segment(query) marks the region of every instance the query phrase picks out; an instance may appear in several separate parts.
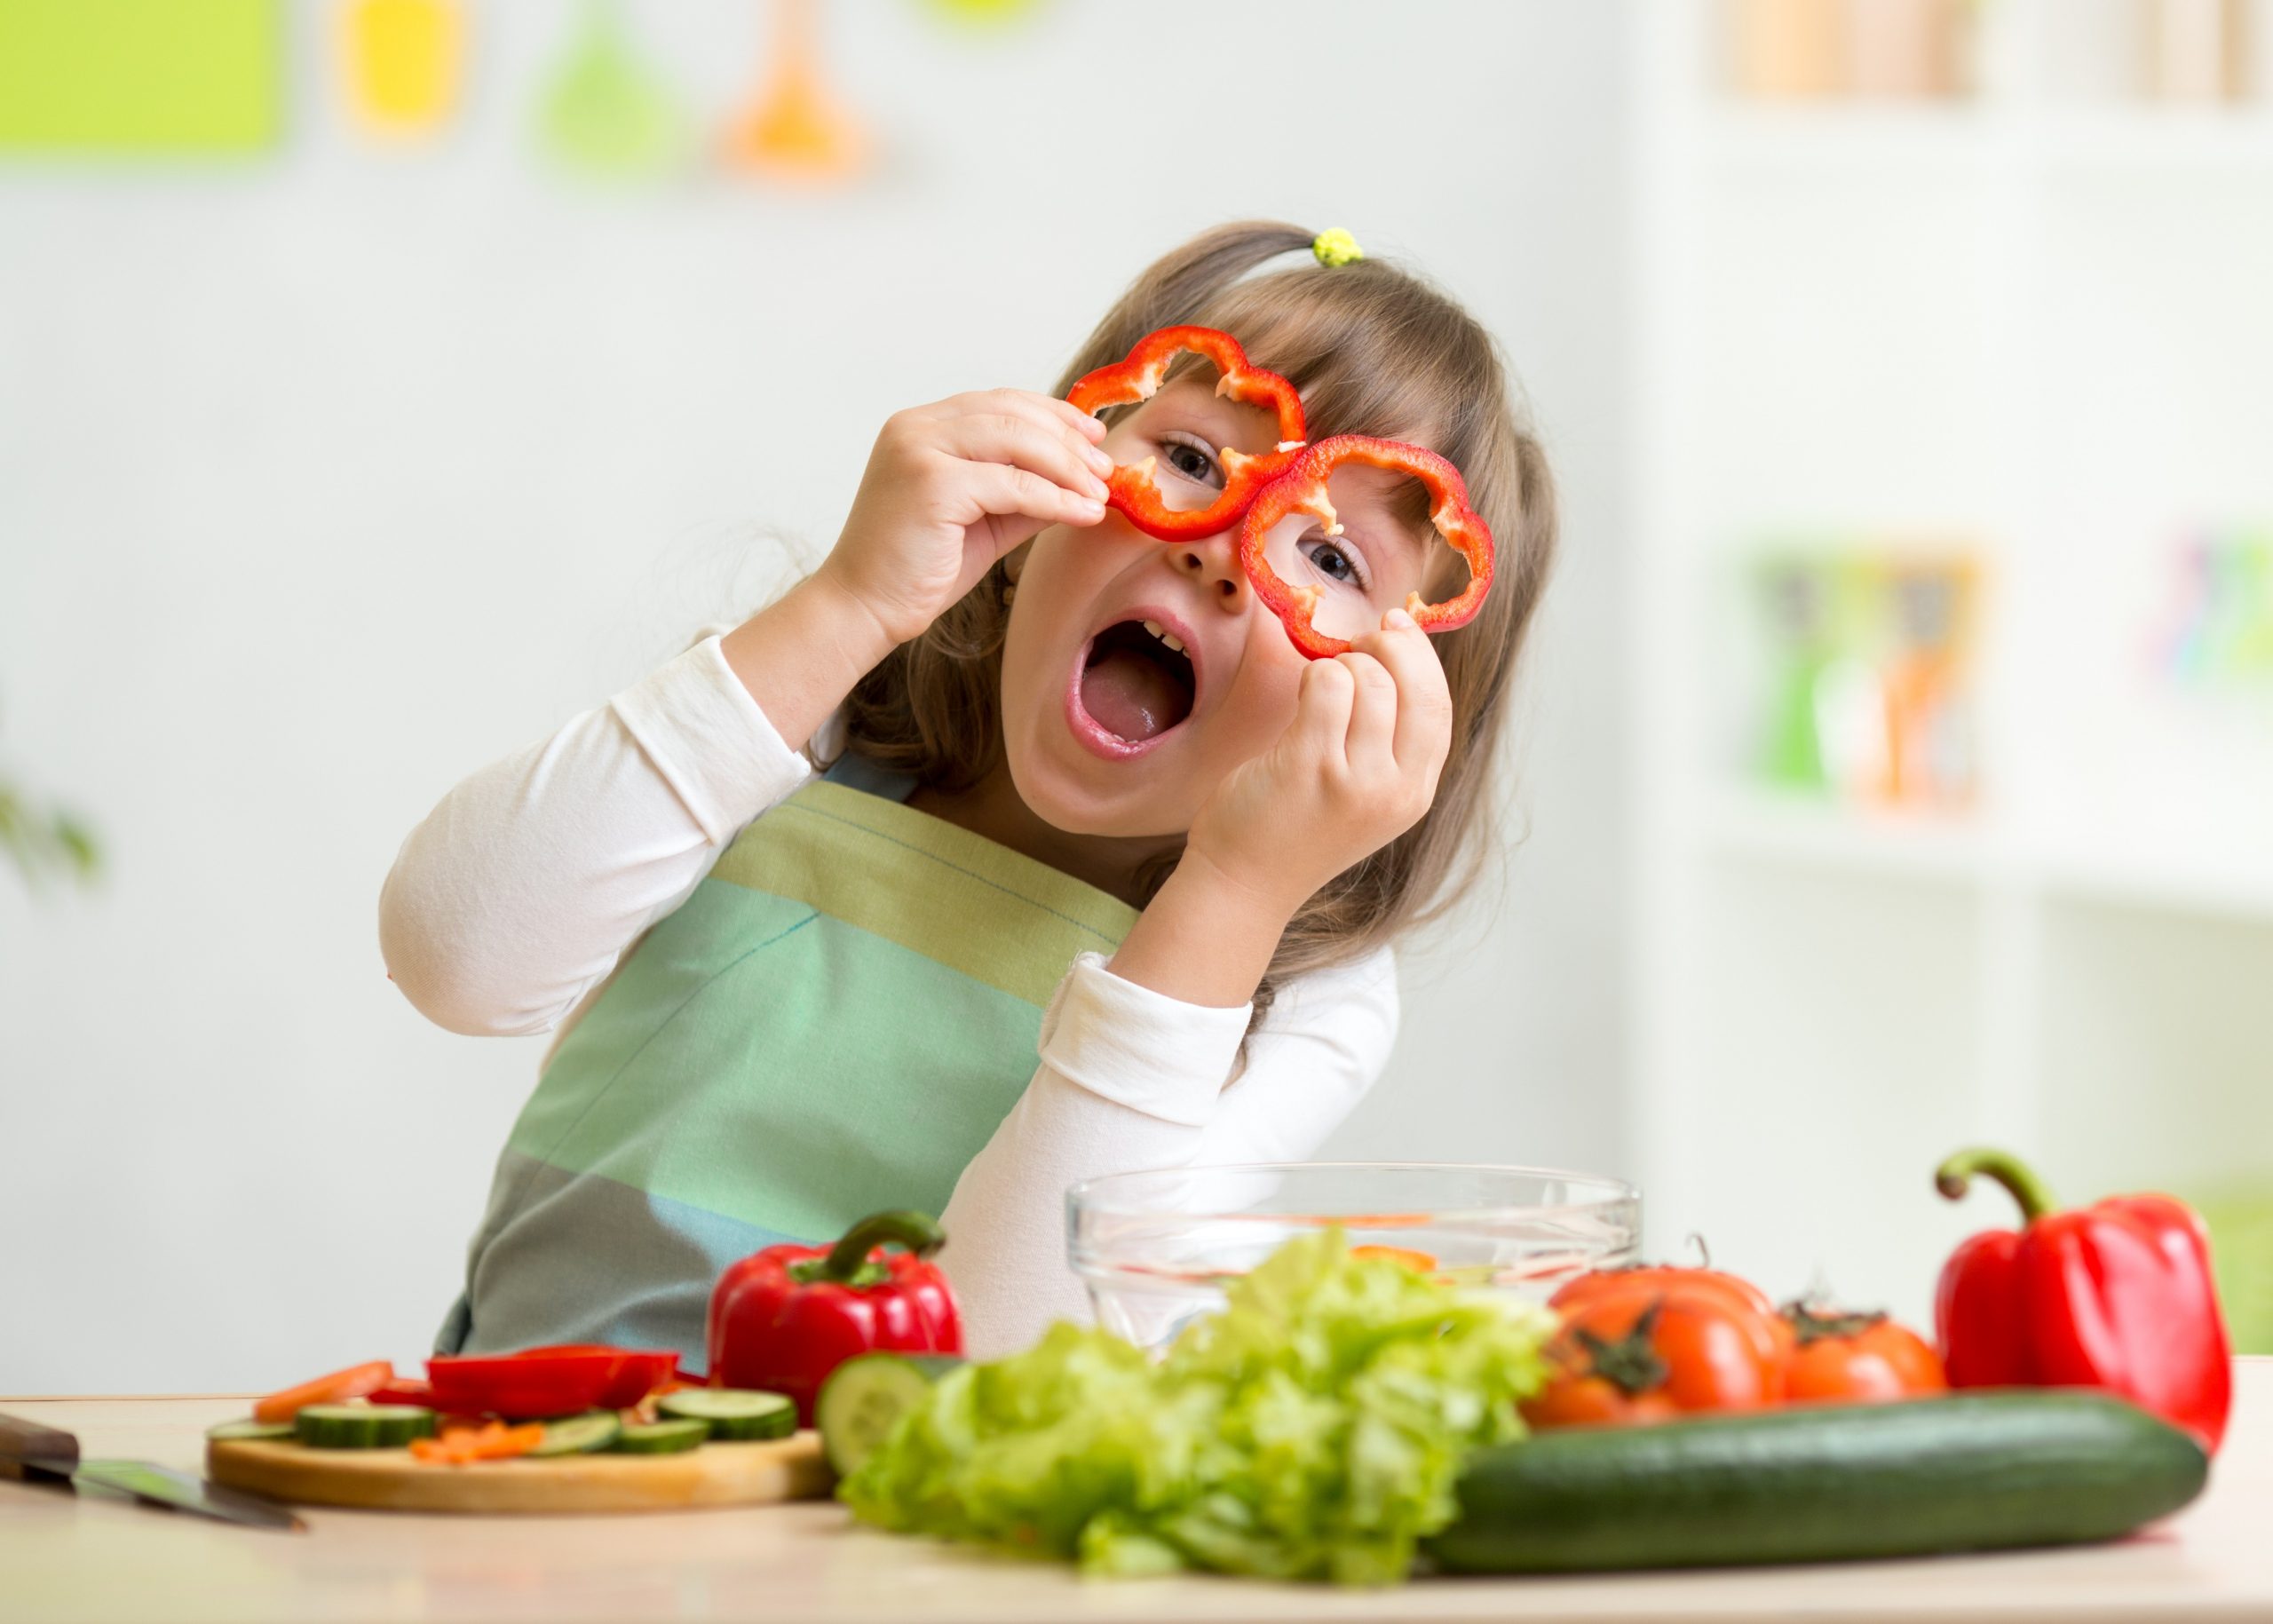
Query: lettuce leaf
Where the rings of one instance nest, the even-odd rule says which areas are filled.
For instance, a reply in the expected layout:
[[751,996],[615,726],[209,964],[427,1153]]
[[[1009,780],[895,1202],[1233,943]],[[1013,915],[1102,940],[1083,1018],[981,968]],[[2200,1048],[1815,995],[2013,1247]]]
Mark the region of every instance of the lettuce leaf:
[[1542,1348],[1554,1322],[1545,1311],[1500,1294],[1443,1285],[1389,1259],[1351,1257],[1337,1229],[1294,1240],[1229,1288],[1226,1310],[1186,1329],[1160,1364],[1105,1332],[1060,1322],[1026,1352],[952,1372],[838,1490],[857,1517],[878,1526],[1077,1561],[1087,1573],[1134,1577],[1192,1569],[1358,1584],[1393,1583],[1407,1573],[1417,1542],[1455,1515],[1454,1480],[1469,1451],[1522,1435],[1515,1402],[1545,1381]]

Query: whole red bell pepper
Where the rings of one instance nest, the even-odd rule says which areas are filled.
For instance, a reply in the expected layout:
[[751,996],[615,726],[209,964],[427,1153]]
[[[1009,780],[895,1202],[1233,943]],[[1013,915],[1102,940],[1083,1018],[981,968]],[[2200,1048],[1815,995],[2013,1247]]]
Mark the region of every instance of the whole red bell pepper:
[[2022,1231],[1988,1231],[1961,1242],[1944,1267],[1938,1287],[1936,1317],[1949,1381],[1956,1388],[2016,1385],[2098,1387],[2121,1395],[2190,1432],[2212,1453],[2222,1438],[2230,1404],[2231,1372],[2229,1343],[2209,1264],[2206,1235],[2199,1216],[2182,1202],[2159,1193],[2118,1197],[2079,1209],[2059,1211],[2044,1184],[2016,1158],[1994,1150],[1969,1150],[1950,1157],[1937,1170],[1936,1187],[1950,1200],[1960,1199],[1976,1173],[1993,1178],[2018,1200],[2025,1221]]
[[[814,1400],[823,1382],[843,1361],[869,1350],[954,1354],[962,1352],[962,1329],[954,1299],[943,1273],[928,1260],[946,1241],[937,1222],[920,1212],[879,1213],[859,1221],[829,1248],[788,1244],[767,1248],[727,1268],[712,1292],[707,1328],[709,1380],[714,1386],[772,1390],[795,1399],[802,1423],[812,1425]],[[888,1242],[905,1248],[896,1254],[881,1251]]]

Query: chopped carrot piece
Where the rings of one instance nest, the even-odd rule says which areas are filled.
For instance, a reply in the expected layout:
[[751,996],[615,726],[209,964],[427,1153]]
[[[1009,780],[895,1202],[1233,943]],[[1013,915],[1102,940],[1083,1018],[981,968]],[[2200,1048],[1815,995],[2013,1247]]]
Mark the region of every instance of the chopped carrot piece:
[[414,1458],[423,1462],[457,1465],[513,1458],[531,1452],[543,1441],[544,1427],[535,1423],[512,1427],[493,1421],[478,1427],[455,1427],[439,1438],[415,1439],[410,1446]]
[[395,1376],[391,1362],[374,1361],[333,1373],[262,1398],[254,1406],[254,1419],[264,1423],[292,1421],[300,1409],[312,1405],[343,1402],[368,1395],[392,1382]]

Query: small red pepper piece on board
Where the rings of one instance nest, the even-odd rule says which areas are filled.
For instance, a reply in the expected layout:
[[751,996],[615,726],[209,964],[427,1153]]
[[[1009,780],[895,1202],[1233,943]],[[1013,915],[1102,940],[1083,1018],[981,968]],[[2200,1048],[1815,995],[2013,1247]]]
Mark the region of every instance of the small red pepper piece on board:
[[1429,632],[1447,631],[1467,623],[1478,611],[1493,582],[1494,544],[1490,529],[1470,506],[1463,479],[1451,462],[1422,448],[1367,436],[1344,435],[1323,440],[1296,454],[1280,474],[1256,494],[1241,527],[1238,556],[1259,598],[1281,621],[1298,650],[1312,660],[1334,657],[1351,649],[1350,642],[1320,633],[1312,623],[1319,592],[1314,586],[1290,586],[1274,571],[1264,551],[1269,535],[1277,525],[1297,511],[1320,519],[1329,535],[1342,528],[1327,493],[1330,475],[1342,463],[1358,463],[1407,475],[1422,482],[1431,500],[1430,523],[1468,563],[1470,580],[1460,594],[1441,605],[1427,605],[1414,592],[1406,606],[1417,624]]
[[1936,1186],[1948,1200],[1960,1199],[1976,1173],[2000,1182],[2020,1203],[2025,1224],[2021,1231],[1986,1231],[1960,1243],[1944,1269],[1937,1291],[1936,1321],[1950,1383],[1954,1388],[2016,1385],[2098,1387],[2124,1397],[2191,1433],[2213,1454],[2223,1437],[2232,1396],[2229,1345],[2209,1264],[2206,1233],[2198,1215],[2171,1196],[2147,1194],[2112,1198],[2083,1208],[2058,1211],[2046,1186],[2017,1159],[1994,1150],[1969,1150],[1950,1157],[1936,1171]]
[[1268,407],[1278,416],[1279,444],[1272,451],[1252,456],[1228,447],[1217,452],[1225,485],[1213,502],[1197,509],[1172,510],[1165,505],[1153,478],[1153,459],[1114,468],[1107,481],[1110,503],[1145,534],[1162,541],[1191,540],[1217,534],[1236,523],[1257,491],[1285,467],[1307,435],[1299,393],[1285,376],[1251,365],[1237,339],[1216,329],[1186,324],[1158,329],[1140,340],[1124,360],[1089,372],[1068,391],[1068,401],[1089,413],[1148,399],[1160,388],[1171,362],[1179,353],[1196,353],[1213,363],[1218,373],[1216,392],[1247,405]]
[[[818,1390],[840,1363],[867,1351],[959,1354],[962,1345],[959,1317],[947,1280],[929,1259],[946,1241],[936,1222],[922,1212],[884,1212],[859,1220],[830,1248],[788,1244],[767,1248],[727,1268],[713,1290],[707,1328],[709,1380],[714,1386],[779,1391],[796,1401],[802,1424],[811,1426]],[[885,1254],[887,1242],[905,1249]]]

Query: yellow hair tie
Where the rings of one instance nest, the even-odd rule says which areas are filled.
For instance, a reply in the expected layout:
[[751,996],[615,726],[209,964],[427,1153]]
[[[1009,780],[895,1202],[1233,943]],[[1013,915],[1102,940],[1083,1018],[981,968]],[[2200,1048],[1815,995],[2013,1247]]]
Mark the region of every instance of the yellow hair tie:
[[1313,253],[1321,265],[1331,267],[1343,265],[1365,258],[1364,251],[1351,234],[1344,228],[1333,227],[1319,234],[1311,245]]

